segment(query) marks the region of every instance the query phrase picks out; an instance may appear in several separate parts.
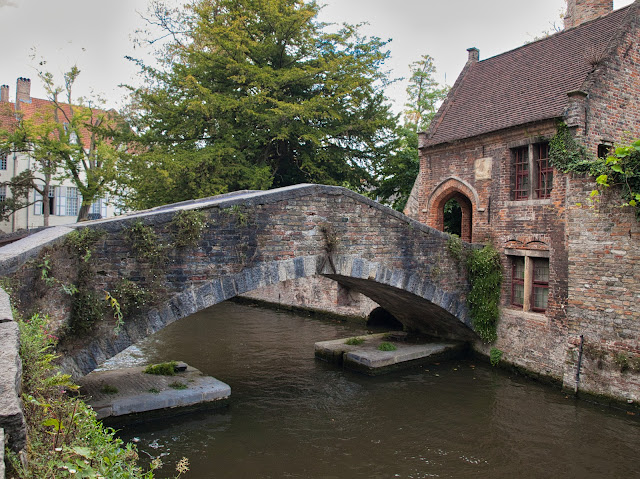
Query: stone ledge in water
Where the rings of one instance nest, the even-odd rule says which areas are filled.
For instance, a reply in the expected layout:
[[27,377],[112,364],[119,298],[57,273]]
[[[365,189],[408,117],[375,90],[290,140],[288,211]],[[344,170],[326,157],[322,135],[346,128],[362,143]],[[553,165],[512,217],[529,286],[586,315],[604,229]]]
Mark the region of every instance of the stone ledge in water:
[[[346,368],[374,375],[380,374],[401,368],[414,366],[418,363],[434,362],[459,356],[465,352],[467,346],[463,343],[453,342],[413,341],[405,332],[393,332],[359,336],[355,337],[365,340],[360,344],[356,345],[345,344],[349,338],[319,342],[315,344],[315,358],[342,365]],[[390,342],[397,348],[393,351],[382,351],[377,348],[385,341]]]
[[[93,407],[99,419],[173,408],[182,408],[196,405],[217,406],[226,406],[232,390],[228,385],[212,377],[203,375],[200,371],[187,365],[186,370],[173,376],[150,375],[143,372],[146,367],[137,367],[93,372],[82,378],[78,382],[86,402]],[[177,389],[170,385],[176,383],[186,385],[185,389]]]

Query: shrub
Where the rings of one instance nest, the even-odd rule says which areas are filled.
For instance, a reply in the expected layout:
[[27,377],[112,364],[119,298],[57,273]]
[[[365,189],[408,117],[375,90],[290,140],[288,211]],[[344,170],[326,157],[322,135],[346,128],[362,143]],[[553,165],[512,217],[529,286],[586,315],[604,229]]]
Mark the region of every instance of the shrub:
[[393,344],[389,342],[383,342],[378,346],[378,350],[383,351],[393,351],[397,350],[397,347]]
[[172,376],[176,374],[177,361],[169,361],[171,362],[166,362],[158,364],[149,365],[145,368],[144,373],[153,375],[157,375]]
[[345,344],[350,345],[359,345],[363,343],[364,343],[364,338],[358,337],[351,337],[353,338],[348,338],[345,342]]
[[172,219],[172,223],[177,230],[175,242],[175,246],[179,248],[186,247],[191,247],[196,245],[200,239],[204,230],[207,225],[206,216],[204,212],[195,210],[183,210],[176,214]]
[[490,362],[492,366],[497,366],[501,360],[503,353],[504,352],[497,348],[491,348],[490,353]]

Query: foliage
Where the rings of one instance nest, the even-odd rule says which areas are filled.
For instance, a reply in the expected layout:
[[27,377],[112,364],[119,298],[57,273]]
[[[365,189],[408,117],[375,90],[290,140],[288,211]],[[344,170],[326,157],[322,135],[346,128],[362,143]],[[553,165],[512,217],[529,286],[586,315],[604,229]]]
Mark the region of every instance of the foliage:
[[106,234],[104,231],[86,227],[84,228],[76,229],[65,236],[64,244],[74,253],[86,263],[91,259],[93,247],[95,246],[96,242],[103,238]]
[[32,478],[68,477],[139,478],[152,479],[153,471],[144,472],[136,464],[137,454],[135,447],[116,438],[114,430],[103,426],[95,417],[95,413],[80,400],[71,396],[68,391],[77,388],[70,381],[69,376],[60,374],[53,363],[55,356],[52,352],[57,339],[47,331],[47,318],[35,314],[30,320],[18,320],[21,340],[20,353],[23,366],[23,402],[28,431],[28,469],[24,468],[15,454],[9,454],[10,463],[8,477]]
[[566,124],[563,122],[557,122],[557,134],[549,141],[549,159],[551,164],[556,168],[564,172],[571,172],[584,173],[590,171],[591,162],[588,160],[585,148],[581,145],[577,143]]
[[189,387],[185,384],[179,381],[176,381],[169,384],[167,385],[170,387],[177,390],[184,390],[188,388]]
[[503,353],[504,352],[499,349],[494,347],[492,347],[490,351],[490,362],[493,367],[497,366],[501,360]]
[[69,332],[75,335],[82,335],[88,333],[93,327],[95,323],[103,319],[105,313],[104,306],[98,293],[83,286],[73,297],[71,312],[69,320]]
[[114,335],[118,335],[121,329],[124,324],[124,318],[119,301],[110,294],[107,290],[105,293],[105,300],[110,307],[113,313],[113,317],[115,321],[114,331]]
[[430,55],[422,55],[420,60],[414,62],[410,65],[411,75],[407,89],[408,101],[405,105],[406,109],[404,115],[408,124],[415,125],[416,131],[426,131],[429,127],[432,120],[435,116],[440,105],[447,95],[450,89],[449,86],[439,84],[434,77],[436,70],[433,59]]
[[175,215],[172,220],[172,224],[177,230],[175,242],[176,247],[180,248],[187,247],[192,247],[196,245],[200,239],[207,224],[206,214],[202,211],[194,210],[182,210]]
[[364,338],[358,337],[351,337],[353,338],[348,338],[345,342],[346,345],[359,345],[365,342]]
[[123,317],[130,318],[139,313],[145,305],[153,301],[154,294],[131,280],[126,279],[122,279],[114,286],[110,292],[110,296],[118,302]]
[[383,342],[378,346],[378,350],[383,351],[393,351],[397,350],[397,347],[393,344],[389,342]]
[[235,216],[237,225],[243,227],[247,226],[248,222],[248,218],[247,213],[244,212],[241,206],[236,204],[230,207],[224,209],[221,211],[228,215]]
[[432,57],[424,54],[419,61],[414,62],[410,65],[411,75],[406,92],[408,101],[405,105],[404,118],[404,124],[397,127],[391,153],[378,167],[380,176],[379,185],[374,192],[377,198],[384,203],[389,203],[395,210],[402,211],[406,205],[419,171],[418,138],[418,132],[427,130],[440,105],[447,95],[450,87],[439,85],[434,78],[436,71]]
[[[127,131],[122,119],[117,116],[113,110],[109,111],[95,107],[91,102],[84,104],[83,99],[72,99],[72,88],[80,73],[78,67],[74,66],[63,74],[64,87],[56,86],[53,74],[42,70],[37,73],[47,93],[48,104],[39,107],[34,115],[27,118],[20,115],[13,131],[0,132],[0,149],[5,152],[27,153],[31,159],[32,169],[26,170],[7,182],[12,192],[12,201],[5,204],[4,216],[29,205],[27,196],[32,188],[42,196],[45,226],[48,225],[49,209],[49,193],[52,181],[70,180],[77,188],[82,200],[78,215],[78,221],[86,220],[91,204],[115,187],[117,168],[127,154],[123,132]],[[40,61],[40,67],[46,65],[46,61]]]
[[462,210],[458,200],[452,198],[446,202],[443,209],[443,214],[444,232],[454,235],[461,236],[462,232]]
[[104,384],[101,389],[100,391],[105,394],[116,394],[119,392],[118,388],[112,385],[108,384]]
[[396,121],[383,90],[388,81],[382,67],[387,58],[386,43],[375,37],[362,37],[357,26],[345,25],[331,27],[318,21],[319,3],[300,0],[198,0],[174,11],[164,7],[156,8],[151,21],[163,27],[167,37],[172,39],[158,54],[158,68],[137,61],[146,80],[144,87],[133,90],[131,122],[141,135],[142,154],[128,165],[126,183],[128,204],[138,208],[244,189],[263,189],[308,182],[346,186],[363,192],[372,184],[371,166],[387,156]]
[[176,374],[177,361],[171,361],[169,362],[164,362],[164,363],[148,365],[143,372],[147,374],[156,375],[172,376]]
[[637,218],[640,219],[640,139],[634,141],[627,145],[621,145],[616,147],[611,154],[604,158],[589,159],[583,146],[578,144],[564,122],[559,122],[557,126],[557,133],[550,141],[550,160],[553,166],[564,172],[588,173],[595,178],[597,189],[592,190],[590,198],[597,202],[601,189],[614,188],[618,191],[622,201],[620,205],[633,207]]
[[[596,159],[591,167],[591,174],[596,177],[596,182],[599,187],[603,189],[610,188],[616,188],[620,191],[620,195],[623,202],[620,206],[629,206],[633,207],[636,214],[636,217],[640,219],[640,138],[629,145],[620,146],[616,147],[613,154],[603,158]],[[592,198],[598,196],[598,190],[594,190],[591,194]]]
[[628,354],[624,352],[619,352],[614,355],[614,360],[615,364],[619,367],[620,371],[620,372],[624,372],[628,370],[630,366],[630,359]]
[[459,236],[454,235],[450,235],[447,241],[446,246],[449,253],[451,257],[455,260],[459,262],[463,260],[465,253],[463,247],[462,242]]
[[497,337],[496,329],[499,316],[499,307],[503,274],[499,254],[491,245],[487,245],[483,248],[470,250],[467,255],[466,266],[471,287],[467,297],[467,302],[472,320],[472,325],[482,340],[488,343],[494,341]]
[[160,239],[151,226],[145,225],[139,220],[124,230],[124,234],[131,246],[133,252],[136,257],[141,260],[153,263],[163,263],[166,259],[166,253],[164,245],[161,244]]

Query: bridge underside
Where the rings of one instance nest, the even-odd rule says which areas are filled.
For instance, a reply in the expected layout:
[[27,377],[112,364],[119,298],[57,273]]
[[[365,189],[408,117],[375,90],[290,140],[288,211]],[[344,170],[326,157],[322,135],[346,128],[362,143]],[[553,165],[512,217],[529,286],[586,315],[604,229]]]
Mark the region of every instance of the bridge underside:
[[408,330],[438,338],[471,341],[477,339],[477,335],[464,323],[443,308],[421,297],[401,289],[369,280],[348,277],[331,274],[323,275],[343,285],[368,297],[377,303],[399,320]]

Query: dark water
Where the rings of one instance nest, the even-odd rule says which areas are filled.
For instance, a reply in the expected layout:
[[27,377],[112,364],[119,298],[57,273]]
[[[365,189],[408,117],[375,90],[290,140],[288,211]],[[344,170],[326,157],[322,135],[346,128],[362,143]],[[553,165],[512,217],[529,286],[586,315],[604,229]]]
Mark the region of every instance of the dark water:
[[637,417],[567,398],[560,391],[504,373],[474,361],[454,361],[374,378],[363,376],[314,360],[313,342],[360,334],[358,325],[312,319],[306,317],[228,303],[224,303],[175,323],[139,347],[149,361],[182,360],[232,386],[232,404],[227,410],[202,412],[126,427],[120,432],[124,439],[138,438],[142,457],[162,455],[165,466],[156,476],[171,475],[175,462],[185,455],[191,464],[187,478],[521,478],[621,478],[640,477],[640,423]]

